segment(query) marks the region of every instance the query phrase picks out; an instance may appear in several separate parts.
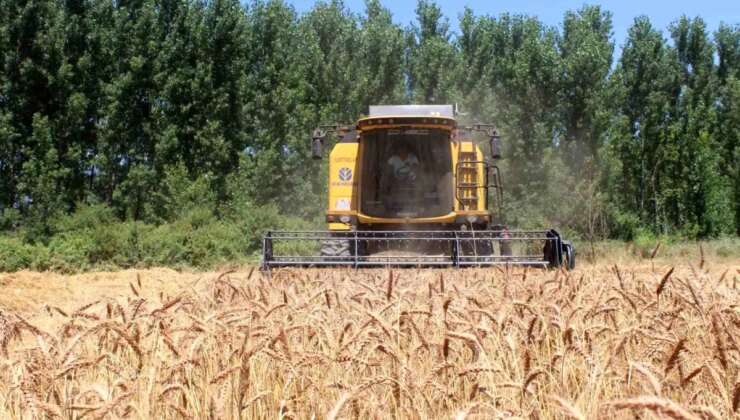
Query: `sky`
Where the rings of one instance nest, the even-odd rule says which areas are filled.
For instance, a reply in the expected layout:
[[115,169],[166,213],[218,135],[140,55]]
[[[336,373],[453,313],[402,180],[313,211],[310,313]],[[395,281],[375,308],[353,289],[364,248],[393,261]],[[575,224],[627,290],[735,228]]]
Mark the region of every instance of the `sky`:
[[[590,4],[599,4],[604,9],[613,13],[614,38],[618,51],[626,38],[627,31],[636,16],[647,15],[655,27],[663,29],[667,36],[667,28],[669,24],[684,14],[690,17],[700,16],[704,19],[710,32],[714,32],[722,21],[733,24],[740,23],[740,0],[604,0],[588,2]],[[524,14],[537,17],[546,24],[553,26],[559,26],[566,11],[579,9],[586,2],[575,0],[568,1],[558,0],[437,0],[438,5],[450,20],[451,28],[456,31],[458,27],[458,17],[467,5],[478,15],[497,15],[501,13]],[[381,0],[381,3],[393,13],[394,21],[406,25],[414,20],[417,0]],[[286,0],[294,5],[298,13],[310,10],[316,0]],[[364,10],[364,0],[344,0],[345,5],[353,11],[361,14]]]

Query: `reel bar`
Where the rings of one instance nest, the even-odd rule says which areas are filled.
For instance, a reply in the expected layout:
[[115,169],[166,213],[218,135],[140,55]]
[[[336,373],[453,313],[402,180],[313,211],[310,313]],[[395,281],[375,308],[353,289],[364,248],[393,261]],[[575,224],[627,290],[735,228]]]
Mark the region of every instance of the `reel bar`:
[[496,230],[474,231],[349,231],[345,232],[325,231],[270,231],[265,234],[263,241],[262,268],[267,269],[274,267],[335,267],[342,266],[358,268],[365,267],[455,267],[512,265],[520,266],[556,267],[563,264],[563,242],[559,234],[552,230]]

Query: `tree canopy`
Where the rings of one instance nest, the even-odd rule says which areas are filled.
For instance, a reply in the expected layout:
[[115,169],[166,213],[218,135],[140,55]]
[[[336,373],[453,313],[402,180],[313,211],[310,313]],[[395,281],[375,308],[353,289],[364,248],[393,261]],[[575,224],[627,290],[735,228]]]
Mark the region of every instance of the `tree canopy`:
[[550,27],[533,15],[478,15],[470,8],[460,15],[458,31],[432,0],[419,0],[413,24],[394,24],[391,13],[376,0],[367,0],[364,13],[353,13],[339,0],[320,2],[301,15],[286,1],[187,0],[0,0],[0,229],[22,233],[28,242],[47,242],[55,235],[57,220],[88,205],[105,206],[117,220],[159,225],[176,220],[188,209],[204,209],[213,219],[225,218],[268,206],[281,215],[319,221],[325,201],[327,164],[308,161],[308,138],[313,125],[332,122],[351,122],[375,103],[456,103],[467,119],[498,124],[507,150],[502,166],[510,223],[522,225],[557,223],[584,234],[631,238],[639,228],[656,233],[706,237],[740,233],[740,28],[732,21],[710,29],[700,17],[679,16],[669,28],[655,28],[646,16],[636,17],[625,40],[614,40],[610,12],[593,5],[566,13],[560,26]]

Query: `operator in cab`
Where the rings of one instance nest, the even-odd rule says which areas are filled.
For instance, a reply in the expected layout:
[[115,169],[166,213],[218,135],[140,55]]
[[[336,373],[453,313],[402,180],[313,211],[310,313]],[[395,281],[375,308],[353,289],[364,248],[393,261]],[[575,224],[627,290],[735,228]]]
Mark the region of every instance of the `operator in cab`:
[[385,204],[386,208],[395,216],[413,217],[418,214],[420,199],[419,195],[420,191],[418,182],[423,181],[421,176],[420,167],[420,162],[417,156],[412,152],[412,148],[404,142],[400,142],[394,145],[393,153],[387,162],[387,168],[386,173],[392,173],[392,176],[386,178],[386,192]]
[[392,169],[392,172],[395,180],[402,182],[414,183],[417,178],[417,173],[419,166],[419,159],[410,150],[409,146],[401,142],[397,147],[394,155],[390,157],[387,163]]

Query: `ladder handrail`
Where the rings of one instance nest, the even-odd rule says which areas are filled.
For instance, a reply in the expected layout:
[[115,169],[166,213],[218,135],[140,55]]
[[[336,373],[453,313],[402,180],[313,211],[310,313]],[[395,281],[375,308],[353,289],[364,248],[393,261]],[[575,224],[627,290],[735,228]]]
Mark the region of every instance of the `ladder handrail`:
[[[484,203],[484,208],[488,209],[488,194],[489,172],[489,166],[488,162],[481,160],[460,160],[459,156],[461,152],[458,152],[458,159],[455,170],[456,179],[455,188],[455,197],[464,210],[468,210],[472,206],[470,202],[466,204],[464,201],[474,201],[476,208],[480,197],[477,193],[477,190],[482,188],[484,191],[483,197]],[[475,182],[461,181],[461,170],[472,170],[473,178]],[[477,194],[473,197],[467,197],[461,196],[461,190],[474,190]],[[479,183],[479,165],[483,165],[485,169],[484,176],[484,184]],[[472,185],[459,185],[464,182]]]

